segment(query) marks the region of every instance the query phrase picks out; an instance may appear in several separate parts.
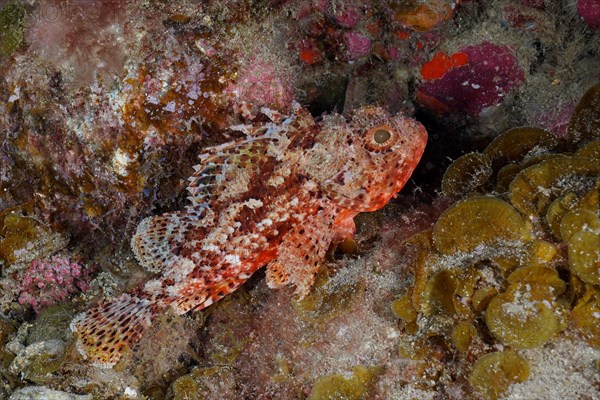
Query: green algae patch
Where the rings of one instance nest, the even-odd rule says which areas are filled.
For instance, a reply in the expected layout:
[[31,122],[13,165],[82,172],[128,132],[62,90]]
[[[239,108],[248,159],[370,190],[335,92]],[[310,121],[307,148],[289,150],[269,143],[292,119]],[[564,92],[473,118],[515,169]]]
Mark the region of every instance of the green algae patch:
[[24,36],[23,33],[24,29],[23,22],[26,15],[26,11],[23,5],[16,1],[12,1],[0,8],[0,59],[11,56],[21,44]]
[[572,238],[574,234],[584,230],[591,232],[595,232],[600,230],[600,217],[594,212],[588,210],[576,209],[566,213],[562,219],[560,225],[560,234],[564,242],[568,243]]
[[577,194],[570,192],[561,197],[556,198],[548,207],[545,217],[545,221],[555,237],[559,239],[561,238],[560,227],[561,222],[564,216],[577,205],[578,199]]
[[227,327],[222,331],[212,339],[219,345],[213,347],[215,351],[210,353],[210,359],[216,364],[231,366],[243,351],[246,345],[251,340],[248,338],[240,338],[233,329]]
[[64,236],[53,231],[33,216],[33,210],[29,203],[6,209],[0,212],[0,263],[7,265],[18,263],[26,263],[57,251],[66,246],[68,239]]
[[42,309],[34,322],[33,322],[27,337],[27,343],[33,343],[47,340],[58,339],[65,341],[71,340],[72,334],[68,326],[77,313],[76,308],[71,305],[61,304]]
[[8,369],[10,365],[13,361],[15,357],[16,356],[12,353],[6,350],[2,349],[1,351],[0,349],[0,370],[4,371],[8,371]]
[[15,357],[15,355],[3,349],[5,342],[7,342],[9,337],[15,332],[13,325],[6,320],[0,319],[0,370],[6,371],[12,361]]
[[207,368],[197,368],[187,374],[180,377],[173,383],[169,389],[169,398],[173,400],[201,400],[206,398],[203,394],[213,393],[216,388],[222,388],[222,393],[225,399],[227,394],[233,394],[226,389],[235,386],[235,380],[234,373],[230,368],[218,366]]
[[477,330],[471,323],[464,321],[454,326],[452,330],[451,335],[452,342],[457,350],[461,352],[466,352],[469,348],[472,342],[476,339],[478,335]]
[[589,344],[596,349],[600,349],[600,318],[597,317],[600,315],[600,288],[593,286],[588,286],[578,303],[573,309],[571,313],[571,317],[573,324],[576,329]]
[[443,194],[449,197],[460,197],[475,191],[485,184],[493,173],[491,160],[485,154],[477,153],[470,153],[457,158],[447,169],[443,177],[441,186]]
[[2,319],[0,319],[0,344],[2,344],[6,342],[10,335],[14,333],[15,331],[14,327],[13,326],[9,321]]
[[[457,359],[457,375],[468,380],[483,399],[503,398],[512,384],[525,381],[529,375],[529,363],[515,351],[542,347],[567,330],[567,337],[576,334],[594,348],[600,347],[600,197],[600,141],[598,135],[600,85],[596,85],[584,97],[573,116],[567,138],[557,138],[552,133],[536,128],[525,127],[512,129],[500,135],[481,153],[470,153],[456,160],[447,170],[442,183],[442,192],[447,198],[462,198],[448,207],[437,220],[420,257],[407,257],[403,262],[414,270],[414,278],[404,295],[391,303],[391,309],[400,320],[399,356],[428,365],[437,358],[444,367]],[[468,371],[468,366],[487,346],[510,350],[482,355]]]
[[293,306],[298,317],[306,322],[315,323],[323,323],[337,317],[345,314],[352,309],[355,304],[361,299],[365,288],[365,283],[361,280],[339,283],[325,277],[318,280],[314,288],[304,299],[294,302]]
[[200,388],[198,383],[190,373],[176,380],[173,384],[172,388],[174,396],[173,399],[178,400],[201,400],[202,398],[199,392]]
[[504,293],[498,295],[489,302],[485,316],[486,325],[491,333],[500,341],[516,348],[528,349],[540,346],[553,338],[560,328],[559,321],[555,314],[554,305],[552,301],[552,290],[550,286],[530,284],[511,284]]
[[501,193],[506,192],[508,189],[510,184],[516,175],[520,172],[521,168],[519,164],[515,163],[510,163],[500,168],[496,176],[496,192]]
[[564,156],[557,158],[548,159],[524,169],[519,173],[509,186],[509,198],[514,207],[524,215],[537,217],[546,214],[548,208],[555,199],[570,192],[581,192],[590,188],[600,172],[600,165],[597,159],[588,157],[570,156]]
[[353,368],[353,373],[349,378],[341,374],[334,374],[321,377],[316,381],[310,393],[309,400],[361,400],[367,398],[375,382],[375,379],[380,372],[381,368],[375,367],[367,368],[363,366],[357,366]]
[[455,308],[454,297],[457,288],[456,271],[452,270],[442,270],[433,275],[428,281],[423,297],[425,300],[422,307],[424,314],[429,316],[438,315],[451,317],[457,313]]
[[489,303],[498,293],[497,288],[489,286],[485,286],[475,290],[471,298],[471,307],[475,312],[480,313],[484,311],[487,307]]
[[554,296],[562,295],[566,290],[566,282],[561,279],[560,278],[557,271],[550,267],[542,265],[529,265],[531,266],[522,267],[514,271],[508,276],[507,281],[510,284],[519,285],[517,284],[529,285],[532,287],[545,287],[551,290],[551,294]]
[[528,361],[512,350],[487,354],[479,358],[474,364],[468,379],[473,386],[484,398],[494,400],[502,397],[506,392],[511,384],[527,381],[530,374],[530,367]]
[[520,162],[530,154],[547,151],[557,146],[557,140],[553,134],[543,129],[532,127],[517,127],[504,132],[495,138],[486,148],[483,152],[491,161],[495,169],[512,162]]
[[391,308],[395,315],[402,320],[407,322],[411,322],[416,321],[418,316],[418,312],[413,305],[411,296],[407,295],[396,300],[391,303]]
[[574,274],[583,281],[587,283],[596,285],[600,284],[600,234],[596,232],[580,231],[572,236],[568,243],[568,251],[569,265],[573,274]]
[[30,362],[27,368],[22,371],[22,376],[28,380],[38,384],[45,384],[50,383],[56,380],[57,374],[67,361],[66,354],[63,353],[59,354],[50,354],[41,354]]
[[598,140],[594,140],[588,143],[577,150],[576,155],[584,157],[589,157],[599,159],[600,157],[600,139]]
[[29,330],[25,343],[27,345],[33,345],[43,343],[62,343],[63,345],[52,348],[48,351],[42,351],[30,360],[28,364],[24,367],[21,373],[26,379],[39,384],[44,384],[49,383],[57,379],[66,364],[73,361],[74,354],[77,353],[74,342],[71,341],[72,335],[69,329],[69,325],[76,313],[75,308],[69,305],[62,304],[43,309],[36,320],[32,324]]
[[501,239],[508,242],[525,240],[529,238],[529,230],[520,214],[511,205],[500,199],[489,196],[475,196],[456,203],[445,211],[434,226],[433,233],[433,242],[437,250],[443,254],[454,254],[458,252],[470,252],[482,245],[492,245]]

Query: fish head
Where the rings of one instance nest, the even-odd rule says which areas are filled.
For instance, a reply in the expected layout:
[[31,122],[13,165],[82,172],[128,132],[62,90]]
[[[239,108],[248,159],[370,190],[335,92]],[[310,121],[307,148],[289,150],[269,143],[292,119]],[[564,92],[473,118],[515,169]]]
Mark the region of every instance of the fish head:
[[373,211],[382,207],[402,189],[417,165],[423,153],[427,140],[427,133],[422,124],[415,120],[402,115],[392,115],[380,107],[369,106],[356,109],[350,122],[338,119],[332,122],[323,134],[329,137],[322,139],[328,143],[323,145],[327,150],[332,162],[324,165],[322,176],[327,175],[320,183],[323,190],[330,199],[342,207],[359,212]]

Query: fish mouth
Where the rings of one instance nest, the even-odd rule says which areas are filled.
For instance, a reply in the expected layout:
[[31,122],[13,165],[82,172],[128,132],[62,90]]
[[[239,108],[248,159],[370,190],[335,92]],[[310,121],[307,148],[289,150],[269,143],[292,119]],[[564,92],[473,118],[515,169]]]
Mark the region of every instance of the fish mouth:
[[415,167],[420,160],[425,150],[428,140],[428,134],[425,128],[421,123],[417,121],[412,121],[415,125],[415,133],[413,153],[413,157],[416,161],[415,162]]
[[395,188],[397,192],[403,187],[410,177],[418,164],[424,152],[428,139],[428,135],[424,126],[416,120],[405,116],[395,116],[394,121],[395,127],[400,134],[402,139],[398,145],[397,152],[399,156],[397,160],[400,164],[395,168],[394,175],[396,183]]
[[394,125],[402,139],[402,145],[407,147],[413,151],[411,155],[418,159],[420,159],[424,151],[428,138],[427,132],[424,126],[418,121],[412,118],[411,118],[400,115],[394,118]]
[[398,115],[393,118],[393,126],[395,130],[399,135],[399,139],[395,146],[400,159],[402,159],[403,164],[414,162],[415,166],[421,158],[425,149],[428,139],[428,135],[424,126],[416,120],[402,115]]

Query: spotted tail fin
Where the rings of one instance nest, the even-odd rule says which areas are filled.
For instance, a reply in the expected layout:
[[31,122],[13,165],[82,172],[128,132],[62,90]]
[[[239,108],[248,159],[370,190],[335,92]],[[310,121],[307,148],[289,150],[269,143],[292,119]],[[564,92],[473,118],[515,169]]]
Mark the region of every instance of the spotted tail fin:
[[123,294],[115,299],[101,304],[76,317],[71,323],[71,330],[78,333],[78,349],[85,358],[91,359],[96,366],[110,368],[116,364],[127,349],[132,348],[140,339],[145,329],[149,327],[153,319],[164,306],[150,300],[133,296],[129,294]]

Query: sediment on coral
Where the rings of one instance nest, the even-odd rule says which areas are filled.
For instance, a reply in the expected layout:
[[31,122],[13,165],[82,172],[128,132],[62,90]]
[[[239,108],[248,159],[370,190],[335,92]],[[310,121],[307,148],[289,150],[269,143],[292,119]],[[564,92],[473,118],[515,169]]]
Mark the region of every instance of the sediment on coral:
[[[503,398],[512,384],[528,381],[531,367],[521,350],[541,347],[563,335],[574,335],[596,349],[598,345],[598,319],[589,316],[593,309],[597,309],[598,275],[600,268],[600,164],[595,150],[600,136],[599,103],[592,100],[599,89],[597,84],[583,96],[569,124],[570,134],[562,138],[537,128],[523,127],[509,130],[499,135],[480,153],[470,153],[455,160],[448,168],[442,182],[443,194],[459,200],[444,211],[431,230],[420,233],[405,241],[404,246],[415,247],[420,254],[413,283],[405,294],[390,305],[403,324],[408,353],[419,349],[418,358],[434,357],[435,350],[426,346],[431,337],[438,337],[458,353],[460,369],[470,371],[466,377],[477,393],[487,398]],[[507,351],[494,352],[499,347]]]

